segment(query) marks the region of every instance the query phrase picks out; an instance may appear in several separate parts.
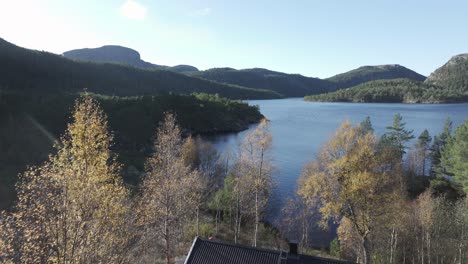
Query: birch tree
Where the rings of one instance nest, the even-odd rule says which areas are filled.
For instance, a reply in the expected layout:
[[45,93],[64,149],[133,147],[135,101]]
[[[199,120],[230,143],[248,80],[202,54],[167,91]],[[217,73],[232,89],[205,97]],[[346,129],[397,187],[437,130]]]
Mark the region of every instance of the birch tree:
[[342,224],[352,226],[352,232],[358,235],[363,264],[371,263],[371,251],[370,238],[376,228],[376,224],[389,215],[393,209],[387,206],[399,198],[398,177],[384,165],[389,162],[379,155],[377,146],[378,142],[374,134],[368,133],[364,135],[360,131],[359,126],[354,127],[348,122],[344,122],[335,134],[319,152],[317,160],[308,165],[308,176],[303,180],[298,193],[307,201],[317,207],[322,217],[322,226],[326,226],[330,219]]
[[39,167],[32,167],[22,174],[17,185],[18,199],[14,213],[14,220],[17,244],[16,261],[24,263],[87,263],[120,262],[124,260],[129,236],[127,231],[128,207],[128,193],[122,182],[120,175],[120,166],[110,149],[113,139],[108,131],[106,115],[101,110],[98,103],[89,96],[85,95],[76,102],[71,124],[69,124],[65,134],[56,145],[57,153],[50,156],[49,160]]
[[154,258],[162,253],[168,264],[175,263],[175,257],[179,254],[178,249],[182,239],[183,230],[187,222],[193,208],[193,203],[192,199],[193,192],[193,188],[197,183],[198,171],[194,170],[185,161],[182,155],[181,150],[184,142],[181,136],[180,128],[176,123],[175,115],[170,114],[166,114],[164,121],[157,130],[154,143],[155,154],[146,160],[146,174],[141,189],[142,193],[139,203],[137,222],[143,233],[139,243],[140,245],[140,251]]
[[241,144],[240,148],[239,167],[241,175],[241,180],[248,184],[247,187],[252,192],[248,192],[253,196],[253,211],[254,221],[253,246],[257,246],[259,225],[263,213],[270,197],[271,190],[273,186],[273,180],[272,176],[273,168],[271,153],[272,141],[272,137],[269,128],[269,124],[267,120],[263,119],[255,130],[247,133]]

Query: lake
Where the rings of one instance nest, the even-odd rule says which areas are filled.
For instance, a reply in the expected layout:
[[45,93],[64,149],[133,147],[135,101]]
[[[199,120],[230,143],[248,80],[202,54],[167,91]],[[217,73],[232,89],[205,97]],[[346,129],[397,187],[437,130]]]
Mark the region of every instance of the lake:
[[[439,134],[447,117],[452,120],[454,129],[466,119],[468,119],[468,103],[460,104],[395,104],[373,103],[336,103],[306,102],[301,98],[289,98],[291,99],[267,100],[257,100],[247,101],[252,105],[258,105],[262,114],[271,121],[271,131],[273,138],[273,156],[276,167],[276,175],[277,189],[271,207],[273,211],[272,215],[278,215],[278,211],[286,197],[294,192],[296,187],[296,182],[304,165],[313,159],[320,148],[333,134],[342,121],[349,120],[353,123],[359,123],[369,115],[374,128],[379,137],[384,131],[386,127],[392,124],[394,114],[398,113],[402,115],[407,128],[413,130],[416,138],[426,128],[432,136]],[[234,148],[246,133],[244,132],[220,135],[207,138],[220,152],[228,148]],[[255,129],[254,125],[249,129]]]

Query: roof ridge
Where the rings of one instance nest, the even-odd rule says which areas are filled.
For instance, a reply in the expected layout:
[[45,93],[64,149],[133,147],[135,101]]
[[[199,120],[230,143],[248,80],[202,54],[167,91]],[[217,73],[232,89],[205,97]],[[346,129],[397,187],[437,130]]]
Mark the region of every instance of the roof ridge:
[[198,237],[196,238],[204,242],[207,242],[215,244],[219,244],[228,246],[232,246],[240,248],[249,249],[260,251],[268,252],[272,253],[276,253],[279,255],[281,254],[282,250],[278,250],[255,247],[241,244],[236,244],[236,243],[218,240],[212,240],[204,238]]

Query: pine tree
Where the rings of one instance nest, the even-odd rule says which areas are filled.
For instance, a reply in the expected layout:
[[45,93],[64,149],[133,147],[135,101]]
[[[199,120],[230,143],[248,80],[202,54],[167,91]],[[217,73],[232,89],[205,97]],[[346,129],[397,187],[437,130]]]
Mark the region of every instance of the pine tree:
[[374,129],[373,127],[369,116],[368,116],[361,122],[359,128],[360,126],[361,133],[365,134],[370,133],[374,133]]
[[441,159],[442,153],[449,140],[451,139],[452,129],[452,121],[448,117],[444,124],[442,132],[437,136],[435,136],[431,150],[432,155],[431,156],[431,174],[441,176],[444,174],[444,169],[441,165]]
[[418,141],[416,145],[417,151],[420,153],[422,166],[422,175],[426,175],[426,167],[428,158],[430,155],[430,144],[432,140],[432,138],[429,134],[428,130],[426,128],[420,135],[418,138]]
[[381,140],[383,144],[391,146],[397,148],[400,153],[400,157],[403,158],[403,156],[406,152],[407,147],[405,144],[410,140],[414,138],[412,134],[414,130],[407,130],[405,127],[406,123],[403,121],[403,117],[398,113],[394,115],[393,122],[392,126],[387,126],[387,132],[383,135]]

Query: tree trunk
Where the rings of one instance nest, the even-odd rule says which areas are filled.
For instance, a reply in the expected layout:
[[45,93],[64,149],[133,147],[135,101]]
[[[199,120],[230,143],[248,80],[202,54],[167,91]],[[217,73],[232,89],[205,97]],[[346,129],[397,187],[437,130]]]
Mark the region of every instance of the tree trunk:
[[362,263],[365,264],[371,264],[370,251],[368,238],[367,237],[363,237],[365,238],[362,238],[362,244],[363,256]]
[[234,242],[237,243],[239,230],[240,223],[240,217],[239,200],[239,195],[237,192],[236,201],[236,211],[235,220],[234,237]]
[[427,233],[427,260],[428,264],[431,264],[431,238],[429,233]]
[[165,223],[166,241],[166,256],[167,264],[174,264],[173,256],[172,255],[170,243],[171,243],[168,232],[167,223]]
[[422,175],[425,176],[426,174],[425,175],[426,169],[426,159],[427,161],[426,155],[426,151],[428,151],[424,148],[423,156],[422,173],[423,171]]
[[196,212],[196,226],[197,224],[196,228],[197,238],[199,235],[199,207],[197,207]]
[[393,227],[391,232],[390,247],[390,256],[389,263],[392,264],[393,264],[393,256],[394,240],[395,230]]
[[215,234],[218,234],[218,229],[219,213],[219,203],[218,201],[216,209],[215,224]]
[[255,195],[255,224],[254,237],[254,241],[253,246],[256,247],[257,245],[257,240],[258,230],[259,220],[258,203],[258,192],[256,192]]

